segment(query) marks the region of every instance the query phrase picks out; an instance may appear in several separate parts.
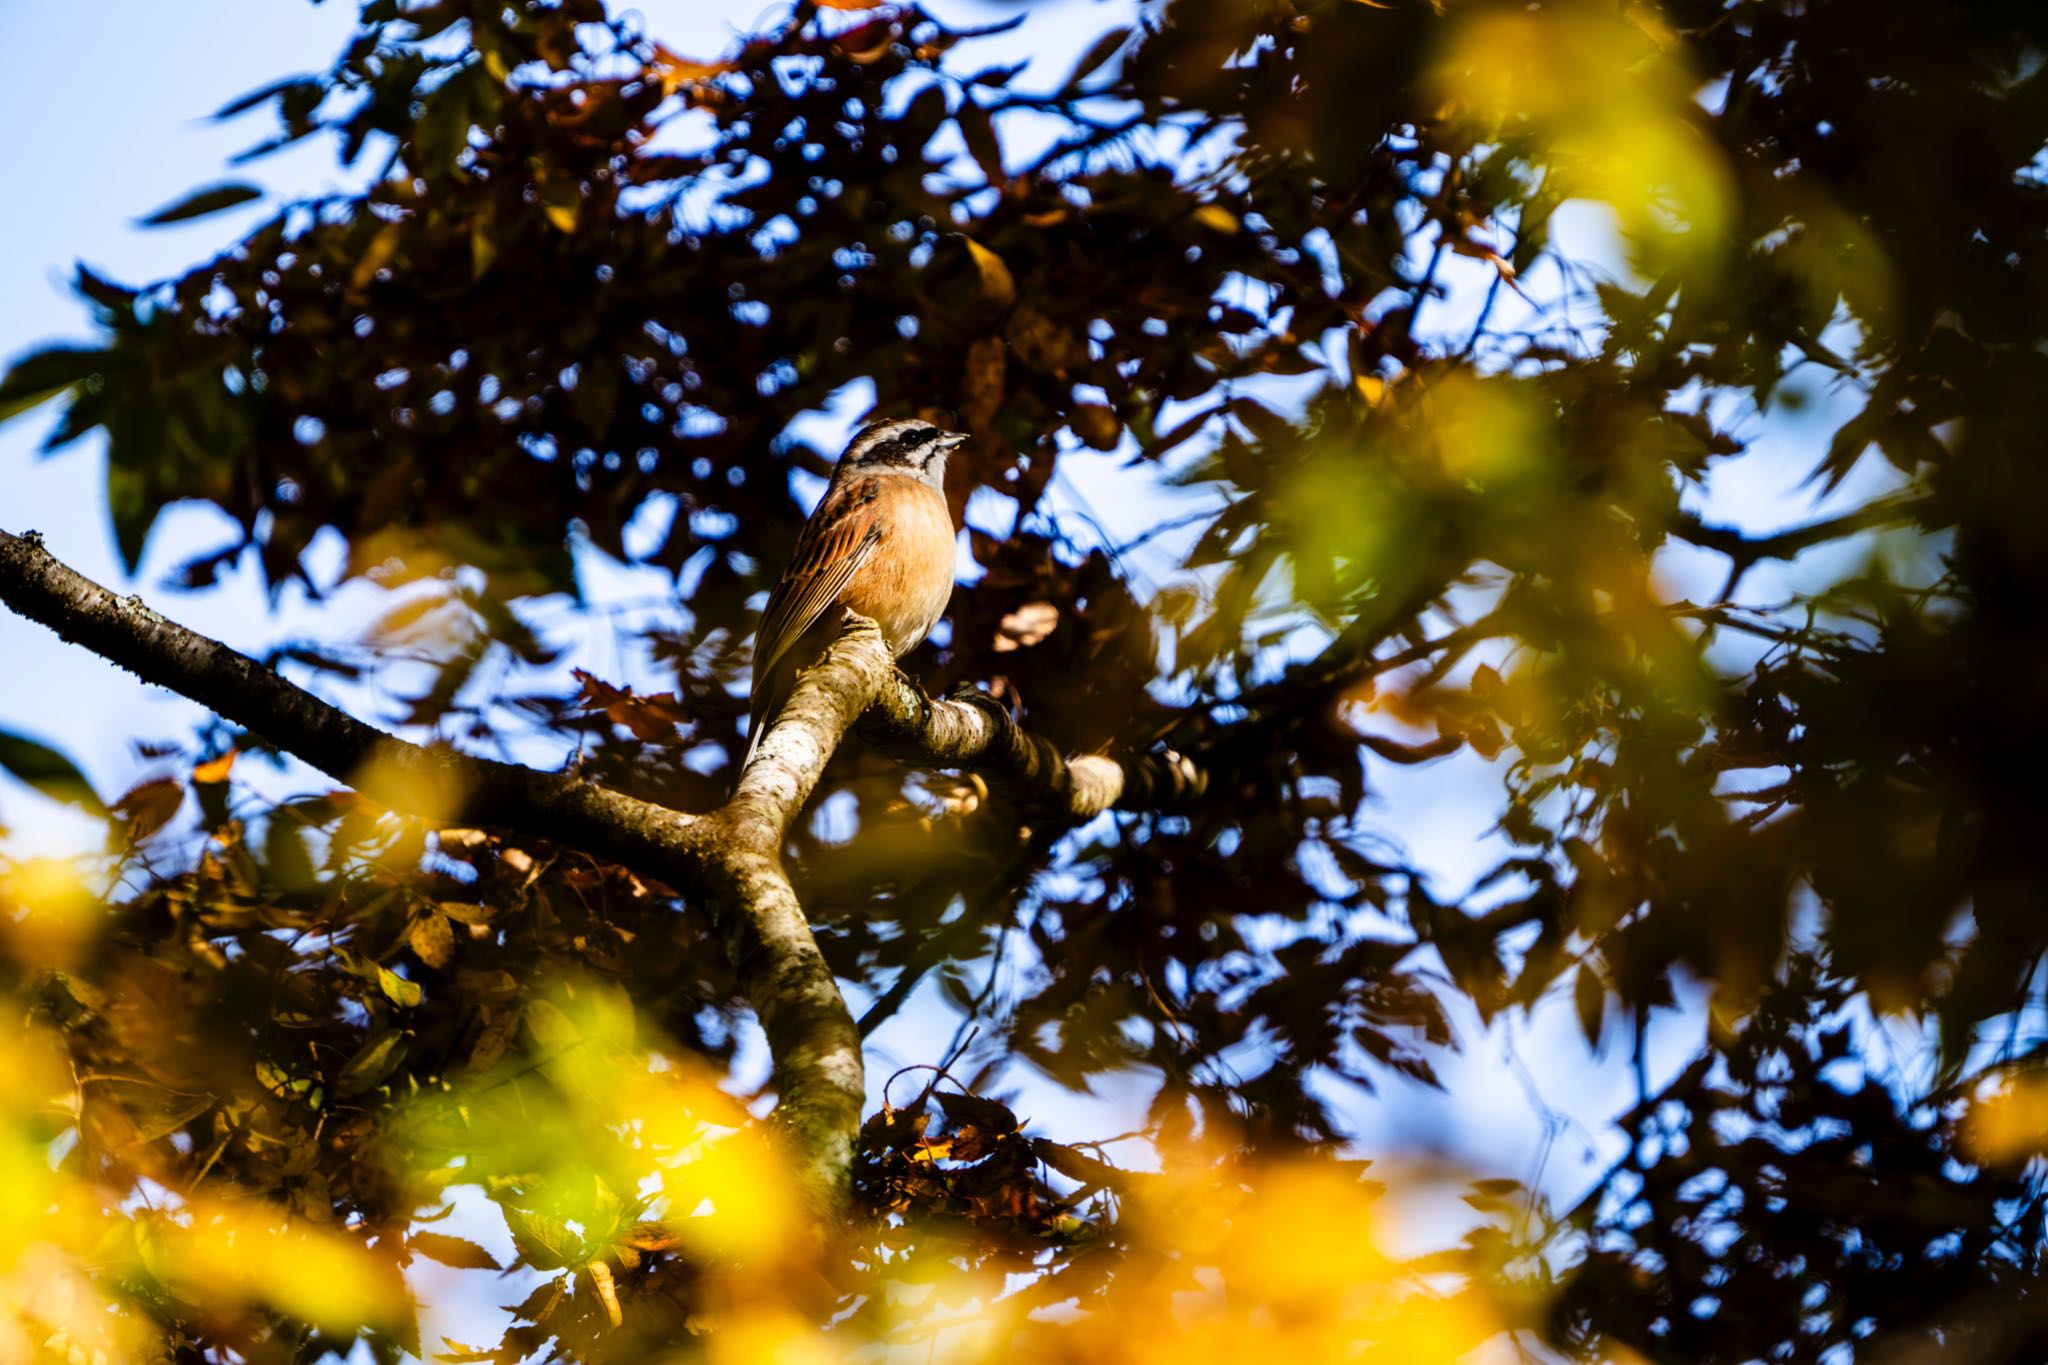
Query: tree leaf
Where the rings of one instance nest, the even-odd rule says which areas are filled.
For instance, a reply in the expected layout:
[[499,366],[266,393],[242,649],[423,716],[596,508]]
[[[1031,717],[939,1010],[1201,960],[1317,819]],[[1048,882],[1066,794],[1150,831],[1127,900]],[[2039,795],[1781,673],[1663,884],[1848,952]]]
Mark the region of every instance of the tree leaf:
[[1104,33],[1083,55],[1067,79],[1065,89],[1071,90],[1078,86],[1087,78],[1113,58],[1130,39],[1130,29],[1120,26]]
[[963,99],[955,117],[970,153],[991,186],[1000,188],[1009,182],[990,112],[970,99]]
[[214,758],[195,765],[191,773],[191,780],[196,783],[218,783],[226,781],[236,759],[237,751],[231,749]]
[[1602,1032],[1606,996],[1605,987],[1597,971],[1588,964],[1582,963],[1576,973],[1573,986],[1574,1004],[1580,1026],[1590,1049],[1599,1050]]
[[427,174],[441,174],[454,169],[459,155],[465,149],[476,111],[487,91],[488,76],[481,64],[473,62],[447,79],[428,96],[424,112],[415,127],[413,137],[418,170]]
[[139,220],[140,226],[160,226],[189,221],[262,198],[263,191],[257,186],[244,182],[229,182],[202,189]]
[[989,1134],[1005,1134],[1017,1132],[1019,1124],[1012,1110],[1004,1104],[977,1096],[945,1091],[940,1091],[933,1096],[950,1124],[956,1128],[971,1125]]
[[429,1231],[414,1231],[407,1237],[407,1244],[413,1252],[441,1264],[462,1269],[502,1270],[502,1266],[486,1249],[467,1239]]
[[80,382],[107,368],[111,352],[102,348],[52,346],[30,353],[16,362],[0,380],[0,421],[4,421],[64,393]]
[[417,983],[400,976],[389,968],[380,965],[377,970],[380,988],[387,997],[402,1007],[411,1008],[420,1004],[423,997],[423,988]]
[[319,90],[323,88],[318,77],[302,75],[282,79],[235,98],[222,106],[209,116],[213,120],[220,121],[229,119],[288,91],[312,89]]
[[348,1096],[364,1092],[380,1084],[394,1072],[404,1059],[407,1049],[404,1030],[386,1029],[371,1037],[346,1063],[336,1080],[335,1093],[339,1096]]
[[409,943],[414,953],[428,966],[438,969],[446,966],[453,956],[454,941],[448,918],[437,912],[431,911],[412,922],[408,934]]
[[104,817],[110,813],[75,763],[59,751],[38,741],[12,732],[0,731],[0,768],[47,797],[74,805],[92,814]]
[[182,804],[185,792],[184,783],[177,778],[161,777],[138,784],[122,796],[113,806],[113,810],[127,821],[126,836],[131,843],[140,842],[162,828],[176,815]]
[[523,1258],[536,1270],[559,1269],[581,1261],[581,1241],[562,1220],[504,1205],[501,1212]]
[[1007,265],[998,254],[970,238],[966,238],[967,247],[977,269],[983,295],[998,308],[1007,308],[1014,302],[1016,291],[1014,279]]

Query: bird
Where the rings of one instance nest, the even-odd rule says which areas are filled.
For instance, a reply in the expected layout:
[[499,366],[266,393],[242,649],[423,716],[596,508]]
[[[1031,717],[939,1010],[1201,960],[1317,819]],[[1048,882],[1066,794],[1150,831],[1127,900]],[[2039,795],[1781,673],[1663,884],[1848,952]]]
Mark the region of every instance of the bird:
[[970,438],[913,418],[871,422],[854,435],[834,469],[827,490],[801,530],[788,565],[769,596],[756,636],[748,747],[740,771],[750,766],[765,732],[789,696],[797,669],[813,661],[849,611],[874,620],[896,659],[918,646],[943,614],[953,590],[955,528],[943,486],[947,456]]

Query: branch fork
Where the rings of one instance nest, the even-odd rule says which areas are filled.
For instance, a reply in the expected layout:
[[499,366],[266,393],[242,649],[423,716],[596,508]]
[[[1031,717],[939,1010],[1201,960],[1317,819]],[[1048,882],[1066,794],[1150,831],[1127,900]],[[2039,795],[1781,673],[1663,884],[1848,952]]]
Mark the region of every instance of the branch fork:
[[[776,1115],[808,1205],[822,1221],[843,1214],[851,1194],[851,1165],[865,1097],[860,1034],[786,875],[781,854],[790,828],[849,730],[906,766],[970,770],[1020,805],[1080,822],[1111,808],[1158,809],[1190,803],[1203,793],[1207,776],[1194,762],[1170,752],[1119,760],[1095,754],[1064,758],[1049,742],[1026,731],[992,698],[932,700],[897,667],[873,621],[852,617],[815,666],[804,671],[724,807],[696,816],[631,797],[578,778],[401,740],[359,720],[241,654],[75,572],[48,553],[39,534],[0,533],[0,603],[150,682],[174,690],[396,811],[497,827],[583,848],[671,886],[706,912],[768,1037],[778,1095]],[[422,808],[422,793],[459,793],[459,812]]]

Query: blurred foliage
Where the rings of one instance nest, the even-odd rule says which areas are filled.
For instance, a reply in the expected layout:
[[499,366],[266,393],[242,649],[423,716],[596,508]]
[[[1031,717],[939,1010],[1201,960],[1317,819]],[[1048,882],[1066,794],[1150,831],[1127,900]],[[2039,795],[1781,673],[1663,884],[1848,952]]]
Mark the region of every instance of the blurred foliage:
[[[738,739],[745,638],[825,462],[789,425],[850,387],[973,433],[953,464],[955,510],[986,489],[949,632],[908,661],[933,691],[973,682],[1070,750],[1171,743],[1214,774],[1201,809],[1047,829],[946,777],[903,774],[850,745],[791,864],[826,953],[880,1024],[925,986],[961,1016],[962,1040],[863,1134],[859,1224],[826,1248],[794,1234],[764,1141],[728,1088],[740,1022],[730,973],[687,903],[575,851],[390,815],[343,791],[266,802],[229,768],[262,741],[222,730],[113,804],[105,859],[6,865],[7,1045],[0,1280],[14,1356],[273,1360],[417,1348],[400,1267],[503,1263],[436,1221],[474,1195],[493,1200],[531,1288],[505,1338],[454,1359],[822,1359],[870,1343],[928,1343],[947,1359],[1449,1358],[1505,1332],[1586,1358],[1815,1361],[1847,1347],[2038,1359],[2043,1192],[2041,789],[2048,541],[2039,433],[2048,427],[2048,10],[2026,1],[1155,0],[1061,77],[978,60],[990,40],[903,5],[808,4],[716,59],[679,56],[594,0],[368,0],[341,60],[222,110],[277,122],[251,154],[329,136],[369,188],[282,207],[218,259],[145,289],[78,272],[99,336],[21,358],[0,384],[0,417],[60,398],[52,446],[103,433],[112,524],[131,567],[169,502],[204,499],[241,530],[174,576],[198,590],[240,562],[317,595],[360,577],[392,597],[363,639],[292,644],[270,663],[482,749],[545,738],[595,778],[687,810],[721,799]],[[1627,1156],[1574,1205],[1483,1181],[1419,1262],[1366,1234],[1400,1224],[1340,1158],[1344,1091],[1433,1082],[1452,1024],[1567,998],[1594,1048],[1630,1032],[1640,1076]],[[1373,831],[1375,772],[1470,750],[1501,772],[1509,857],[1448,902]],[[561,608],[582,619],[574,547],[672,571],[679,611],[620,620],[667,690],[565,676]],[[1702,518],[1704,491],[1758,430],[1824,391],[1844,412],[1781,477],[1833,495],[1818,521],[1744,530]],[[1116,455],[1129,496],[1195,509],[1176,574],[1156,582],[1048,492],[1060,465]],[[1131,1161],[1026,1130],[998,1094],[1021,1065],[1076,1089],[1135,1079],[1155,1095]],[[1703,1052],[1661,1088],[1641,1055],[1645,1022],[1681,980],[1712,992]],[[90,811],[99,801],[60,753],[8,733],[0,765]],[[1567,204],[1613,222],[1612,260],[1570,259],[1551,238]],[[1877,1068],[1874,1038],[1919,1024],[1928,1074]],[[152,216],[182,222],[259,197],[227,181]],[[1710,559],[1719,591],[1681,596],[1673,574]],[[327,527],[347,545],[337,573],[313,549]],[[1456,1194],[1454,1175],[1374,1174]]]

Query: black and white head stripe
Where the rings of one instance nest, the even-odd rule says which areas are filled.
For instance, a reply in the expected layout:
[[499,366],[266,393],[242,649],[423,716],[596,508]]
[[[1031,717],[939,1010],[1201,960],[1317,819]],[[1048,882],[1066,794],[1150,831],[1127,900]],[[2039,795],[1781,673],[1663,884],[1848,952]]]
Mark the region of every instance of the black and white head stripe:
[[841,463],[845,466],[885,466],[921,469],[933,459],[960,444],[965,439],[920,420],[896,419],[872,423],[857,434],[847,449]]

